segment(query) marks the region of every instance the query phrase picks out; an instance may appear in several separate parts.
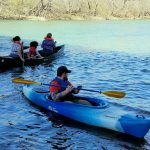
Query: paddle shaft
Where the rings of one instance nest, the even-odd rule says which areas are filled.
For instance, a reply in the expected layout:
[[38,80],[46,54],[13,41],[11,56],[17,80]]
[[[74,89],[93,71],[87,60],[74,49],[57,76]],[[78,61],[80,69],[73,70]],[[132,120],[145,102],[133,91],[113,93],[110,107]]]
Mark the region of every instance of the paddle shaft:
[[[78,87],[74,89],[76,89],[86,91],[93,92],[106,95],[106,96],[118,98],[123,98],[125,96],[125,92],[119,91],[100,91],[88,89],[80,88],[82,87]],[[11,81],[15,83],[28,84],[34,84],[43,85],[50,86],[61,87],[58,85],[50,84],[40,83],[42,82],[37,82],[29,80],[26,80],[18,78],[15,78]],[[60,86],[63,88],[68,88],[65,86]]]
[[[82,90],[92,92],[97,92],[101,93],[101,91],[93,90],[81,88],[80,90]],[[60,86],[52,84],[47,84],[41,83],[41,85],[53,86],[58,87]],[[60,87],[66,88],[68,87],[62,86]],[[77,87],[77,89],[78,89],[78,88]]]
[[[93,92],[106,95],[106,96],[118,98],[122,98],[126,95],[125,94],[124,92],[110,91],[104,91],[104,92],[96,90],[87,89],[81,88],[74,88],[76,89],[86,91]],[[53,86],[58,87],[60,86],[52,84],[47,84],[41,83],[41,85]],[[66,88],[68,87],[61,86],[61,87]]]

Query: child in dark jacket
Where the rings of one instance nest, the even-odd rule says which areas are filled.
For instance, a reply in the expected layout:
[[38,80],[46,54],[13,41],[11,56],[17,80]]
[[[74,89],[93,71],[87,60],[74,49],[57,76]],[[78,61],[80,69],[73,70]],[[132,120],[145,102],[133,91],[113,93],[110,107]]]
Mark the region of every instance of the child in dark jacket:
[[43,41],[41,47],[43,48],[43,52],[46,53],[50,54],[53,53],[53,49],[55,48],[56,42],[55,43],[53,37],[52,39],[52,34],[50,33],[49,32]]

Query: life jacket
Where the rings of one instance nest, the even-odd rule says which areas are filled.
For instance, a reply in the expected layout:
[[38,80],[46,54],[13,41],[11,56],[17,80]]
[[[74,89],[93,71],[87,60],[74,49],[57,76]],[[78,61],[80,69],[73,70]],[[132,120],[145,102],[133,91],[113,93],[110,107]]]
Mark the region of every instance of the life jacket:
[[[23,44],[19,41],[13,41],[12,39],[13,44],[11,50],[11,54],[14,55],[18,56],[18,50],[21,50],[22,55],[23,53]],[[19,45],[19,49],[18,47]]]
[[36,48],[32,46],[30,46],[29,51],[29,55],[32,56],[36,56]]
[[[52,82],[54,81],[58,83],[59,85],[60,90],[57,92],[61,92],[64,91],[67,87],[68,85],[72,85],[71,84],[68,80],[62,80],[57,77],[56,77]],[[65,101],[69,100],[69,101],[73,99],[74,97],[72,93],[70,93],[60,99],[61,101]]]
[[43,49],[45,53],[53,53],[53,51],[55,47],[55,43],[53,38],[51,38],[45,37],[43,41],[41,46]]
[[22,43],[19,41],[12,41],[15,43],[20,45],[21,47],[21,51],[23,51],[23,43]]
[[49,41],[50,40],[55,40],[52,38],[45,37],[44,39]]
[[61,92],[65,90],[68,86],[69,84],[70,86],[70,82],[67,80],[62,80],[57,77],[51,82],[55,81],[59,84],[59,88],[60,88],[59,92]]

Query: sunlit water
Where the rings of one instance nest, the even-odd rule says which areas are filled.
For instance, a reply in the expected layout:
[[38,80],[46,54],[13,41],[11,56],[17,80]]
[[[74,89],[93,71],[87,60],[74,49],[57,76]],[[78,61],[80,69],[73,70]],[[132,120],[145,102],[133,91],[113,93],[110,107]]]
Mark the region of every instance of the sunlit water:
[[[146,21],[53,21],[49,22],[27,21],[0,21],[0,55],[7,55],[10,51],[10,41],[12,36],[18,35],[22,37],[26,45],[32,40],[36,40],[41,42],[46,33],[52,32],[55,39],[58,45],[63,43],[66,44],[64,52],[50,64],[33,67],[25,67],[24,72],[17,68],[0,73],[0,115],[0,143],[1,149],[7,150],[26,149],[34,149],[32,150],[43,149],[47,150],[54,149],[60,149],[64,150],[81,149],[124,150],[128,149],[139,150],[146,150],[150,149],[150,132],[146,135],[144,140],[138,140],[131,137],[119,133],[74,122],[60,117],[63,123],[63,127],[57,128],[52,126],[51,112],[47,112],[28,102],[28,100],[22,95],[22,85],[12,84],[11,81],[13,77],[23,77],[26,79],[48,83],[53,79],[56,74],[57,67],[61,65],[65,65],[72,70],[72,72],[69,77],[72,82],[75,86],[79,84],[86,88],[105,91],[108,90],[122,90],[126,92],[126,97],[121,100],[105,97],[109,101],[117,105],[121,108],[128,109],[150,117],[150,93],[149,89],[150,85],[150,27],[150,21],[144,20]],[[97,97],[103,97],[103,95],[92,93],[92,96]],[[81,92],[82,95],[91,95],[91,93],[86,92]]]

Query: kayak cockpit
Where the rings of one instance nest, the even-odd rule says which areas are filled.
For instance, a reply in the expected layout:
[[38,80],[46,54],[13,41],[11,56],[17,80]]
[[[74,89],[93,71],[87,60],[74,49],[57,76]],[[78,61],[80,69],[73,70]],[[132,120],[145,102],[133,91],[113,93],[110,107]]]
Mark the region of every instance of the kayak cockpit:
[[[74,95],[74,97],[76,100],[80,99],[85,100],[91,103],[92,105],[93,106],[100,109],[101,108],[105,108],[109,106],[109,104],[104,100],[103,100],[96,98],[86,97],[78,96]],[[32,90],[38,93],[45,94],[47,100],[53,101],[49,93],[49,89],[48,91],[46,87],[46,89],[44,88],[35,87],[33,88],[32,89]],[[72,103],[79,105],[82,105],[87,106],[87,105],[79,103],[72,102]],[[64,101],[64,103],[67,102],[65,103],[71,102],[71,101],[72,100],[68,101]]]

